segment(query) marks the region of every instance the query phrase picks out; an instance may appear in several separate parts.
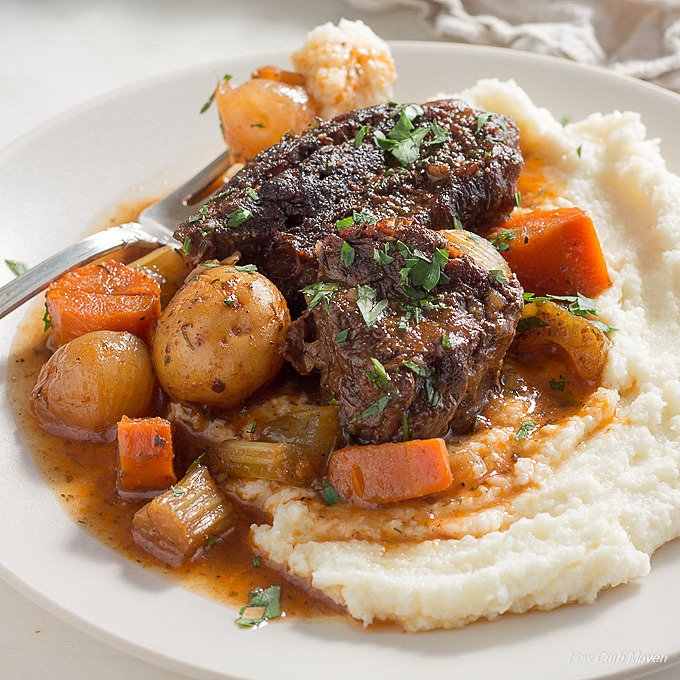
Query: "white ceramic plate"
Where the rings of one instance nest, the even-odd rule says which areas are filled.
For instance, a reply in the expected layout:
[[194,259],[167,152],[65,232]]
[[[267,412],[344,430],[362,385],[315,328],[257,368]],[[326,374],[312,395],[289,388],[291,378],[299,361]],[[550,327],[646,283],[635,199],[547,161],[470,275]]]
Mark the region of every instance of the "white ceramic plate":
[[[538,612],[470,625],[463,630],[412,635],[384,631],[362,632],[340,620],[322,624],[280,621],[256,631],[243,631],[233,624],[234,612],[165,582],[105,548],[70,521],[42,481],[14,423],[6,398],[1,396],[0,409],[0,574],[18,589],[64,619],[115,646],[153,662],[195,676],[269,679],[417,677],[432,678],[486,678],[496,673],[524,679],[631,677],[659,666],[642,666],[629,658],[634,652],[668,654],[670,662],[680,659],[677,619],[680,585],[676,565],[680,557],[679,542],[663,547],[654,558],[651,576],[634,584],[603,593],[594,606],[570,606],[546,613]],[[287,64],[286,55],[273,53],[215,64],[136,85],[81,106],[20,140],[0,154],[0,219],[3,256],[34,263],[80,236],[100,210],[125,198],[155,197],[187,178],[220,151],[221,143],[215,113],[200,117],[197,111],[215,82],[215,73],[231,72],[237,80],[247,77],[254,66],[269,63]],[[393,47],[399,74],[397,100],[418,101],[440,90],[451,92],[467,87],[482,77],[515,78],[539,104],[547,107],[558,117],[580,118],[592,111],[639,110],[652,136],[661,136],[663,152],[673,170],[680,171],[680,97],[663,90],[601,71],[557,60],[491,48],[429,43],[396,43]],[[22,313],[16,312],[0,323],[0,380],[5,383],[8,348]],[[575,663],[576,654],[610,654],[593,663]]]

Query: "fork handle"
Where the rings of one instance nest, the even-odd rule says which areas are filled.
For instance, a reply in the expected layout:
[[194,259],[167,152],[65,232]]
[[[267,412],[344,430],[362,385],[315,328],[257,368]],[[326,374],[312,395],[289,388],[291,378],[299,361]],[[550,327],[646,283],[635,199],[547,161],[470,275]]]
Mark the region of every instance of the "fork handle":
[[136,223],[128,223],[101,231],[56,253],[0,288],[0,319],[46,288],[53,281],[72,269],[109,255],[116,254],[116,259],[124,262],[128,262],[155,248],[164,243],[172,242],[169,231],[151,234],[149,229]]

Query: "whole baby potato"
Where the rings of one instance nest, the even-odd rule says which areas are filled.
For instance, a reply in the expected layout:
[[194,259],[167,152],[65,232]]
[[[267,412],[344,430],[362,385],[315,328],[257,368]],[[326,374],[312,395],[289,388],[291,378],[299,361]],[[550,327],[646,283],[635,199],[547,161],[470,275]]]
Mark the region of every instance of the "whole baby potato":
[[43,366],[31,396],[35,413],[42,428],[57,435],[77,440],[96,441],[111,441],[115,436],[117,423],[123,416],[136,417],[146,415],[152,396],[154,385],[153,368],[149,352],[143,341],[128,332],[96,331],[79,336],[59,348]]
[[290,318],[285,299],[273,283],[257,272],[238,269],[232,265],[213,266],[209,263],[199,268],[201,274],[190,277],[166,308],[158,321],[153,343],[152,356],[160,384],[171,397],[183,403],[203,404],[218,408],[228,408],[236,406],[277,374],[283,363],[282,351]]

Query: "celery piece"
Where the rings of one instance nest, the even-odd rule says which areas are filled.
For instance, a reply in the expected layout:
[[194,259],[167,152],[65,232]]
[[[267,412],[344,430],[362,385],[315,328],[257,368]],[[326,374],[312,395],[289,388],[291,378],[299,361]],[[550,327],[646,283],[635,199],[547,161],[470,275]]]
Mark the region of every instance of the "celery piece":
[[250,479],[263,479],[301,486],[307,486],[315,479],[322,477],[325,472],[330,455],[340,434],[337,406],[325,406],[304,409],[290,413],[264,424],[260,429],[260,441],[242,440],[230,440],[222,442],[217,449],[215,459],[221,471],[232,477]]
[[308,462],[317,477],[325,475],[328,460],[340,436],[340,428],[338,416],[339,408],[335,406],[323,406],[304,409],[290,413],[264,424],[261,430],[260,439],[269,442],[283,442],[297,445],[300,458]]
[[315,475],[312,466],[305,458],[300,455],[300,448],[294,444],[244,440],[228,440],[220,443],[215,452],[215,462],[219,469],[231,477],[249,479],[263,479],[301,486],[306,486],[314,479]]
[[179,566],[199,548],[205,545],[212,535],[220,536],[234,526],[236,517],[233,505],[216,485],[205,466],[196,465],[174,486],[154,499],[135,513],[132,524],[132,535],[137,544],[152,555],[173,566]]

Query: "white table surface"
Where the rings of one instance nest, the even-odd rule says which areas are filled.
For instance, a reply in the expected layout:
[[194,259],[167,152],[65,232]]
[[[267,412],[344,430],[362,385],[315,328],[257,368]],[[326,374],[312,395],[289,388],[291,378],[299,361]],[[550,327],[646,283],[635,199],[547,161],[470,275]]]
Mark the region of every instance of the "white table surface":
[[[301,44],[311,27],[328,20],[336,21],[342,16],[365,19],[384,39],[430,39],[429,33],[420,23],[414,9],[362,14],[338,0],[0,0],[0,149],[48,119],[92,97],[138,80],[168,71],[239,54],[280,47],[293,49]],[[0,581],[0,679],[5,680],[90,680],[96,676],[97,680],[179,680],[185,676],[161,669],[120,652],[65,624]],[[660,680],[680,678],[680,670],[670,668],[653,675]]]

